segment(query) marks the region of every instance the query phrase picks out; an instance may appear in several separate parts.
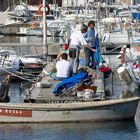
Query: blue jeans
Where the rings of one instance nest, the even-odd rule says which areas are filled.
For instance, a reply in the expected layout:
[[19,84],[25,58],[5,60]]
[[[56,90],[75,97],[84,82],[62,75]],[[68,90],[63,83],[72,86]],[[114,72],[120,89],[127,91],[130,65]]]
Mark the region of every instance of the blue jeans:
[[[93,67],[94,63],[94,55],[93,57],[94,53],[94,52],[87,48],[84,48],[85,56],[85,65],[88,66]],[[90,61],[90,60],[91,60],[92,61]],[[91,65],[90,63],[91,62]]]
[[57,73],[53,73],[49,76],[52,77],[54,80],[61,81],[65,79],[67,78],[61,77],[57,77],[56,74]]

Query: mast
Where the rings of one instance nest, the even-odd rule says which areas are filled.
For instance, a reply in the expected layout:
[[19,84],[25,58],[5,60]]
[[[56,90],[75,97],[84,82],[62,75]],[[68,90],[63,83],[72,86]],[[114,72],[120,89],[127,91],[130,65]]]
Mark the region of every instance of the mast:
[[46,17],[46,0],[43,0],[43,53],[45,56],[46,58],[48,54],[47,41],[47,30]]

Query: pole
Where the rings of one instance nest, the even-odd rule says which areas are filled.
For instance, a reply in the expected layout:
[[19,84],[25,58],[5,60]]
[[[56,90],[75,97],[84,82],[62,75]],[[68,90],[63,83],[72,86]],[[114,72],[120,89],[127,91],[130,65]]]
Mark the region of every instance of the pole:
[[43,0],[43,52],[46,58],[48,54],[47,41],[47,30],[46,17],[46,0]]

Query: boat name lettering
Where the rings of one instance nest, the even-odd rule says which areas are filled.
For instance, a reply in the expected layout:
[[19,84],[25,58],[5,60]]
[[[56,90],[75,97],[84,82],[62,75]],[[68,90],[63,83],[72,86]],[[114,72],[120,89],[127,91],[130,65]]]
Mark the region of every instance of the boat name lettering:
[[0,116],[10,116],[23,117],[32,117],[32,111],[30,110],[25,110],[11,109],[0,109]]
[[81,101],[66,101],[60,100],[62,101],[51,101],[47,102],[51,104],[52,103],[56,104],[59,103],[74,103],[83,102]]

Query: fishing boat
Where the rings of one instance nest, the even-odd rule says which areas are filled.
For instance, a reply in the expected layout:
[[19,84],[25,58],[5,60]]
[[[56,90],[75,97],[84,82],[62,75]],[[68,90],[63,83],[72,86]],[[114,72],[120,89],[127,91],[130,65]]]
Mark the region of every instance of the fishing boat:
[[[0,103],[0,122],[21,122],[19,123],[28,122],[44,122],[48,123],[53,122],[75,122],[98,121],[103,121],[126,120],[134,120],[137,108],[139,101],[139,97],[132,97],[117,99],[108,99],[91,96],[91,93],[98,94],[101,93],[101,87],[97,87],[97,90],[96,88],[92,86],[90,92],[86,92],[85,94],[80,94],[80,96],[78,91],[77,94],[70,94],[69,89],[63,94],[57,96],[52,93],[51,93],[55,86],[55,81],[51,87],[50,83],[45,83],[40,86],[36,83],[31,89],[33,90],[27,90],[27,92],[23,94],[26,98],[26,101],[24,98],[24,103],[7,103],[9,104]],[[78,88],[82,89],[83,85],[80,80],[80,84],[78,84]],[[99,93],[94,93],[94,91],[98,92]],[[100,80],[98,79],[98,84]],[[57,85],[59,81],[58,80]]]
[[[111,99],[109,95],[105,95],[104,82],[104,74],[99,73],[94,76],[99,78],[94,78],[94,84],[93,81],[86,79],[79,80],[65,79],[66,81],[49,81],[48,77],[47,72],[41,74],[37,82],[32,85],[32,87],[26,90],[22,94],[24,103],[0,103],[0,122],[21,122],[19,123],[26,122],[70,122],[103,121],[125,120],[130,119],[134,120],[138,104],[140,98],[133,96],[125,98],[112,98]],[[62,87],[61,94],[55,94],[54,90],[58,85]],[[67,80],[68,84],[70,80],[77,83],[73,85],[71,82],[72,87],[66,88],[66,82]],[[45,1],[43,1],[43,5],[45,8]],[[45,35],[44,42],[45,46],[46,37]],[[89,77],[88,73],[84,71],[88,77]],[[65,89],[63,90],[64,83],[65,83]],[[94,71],[91,68],[90,71]],[[72,77],[77,76],[76,74]],[[43,21],[46,22],[46,20]],[[46,34],[46,30],[45,31]]]
[[79,102],[65,101],[65,103],[51,103],[53,104],[47,103],[42,104],[26,103],[15,104],[10,103],[6,104],[4,103],[0,103],[0,122],[68,122],[97,121],[111,121],[118,120],[131,119],[133,120],[135,115],[139,99],[138,97],[132,97],[134,98],[119,99],[115,100],[99,101]]

